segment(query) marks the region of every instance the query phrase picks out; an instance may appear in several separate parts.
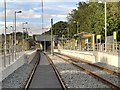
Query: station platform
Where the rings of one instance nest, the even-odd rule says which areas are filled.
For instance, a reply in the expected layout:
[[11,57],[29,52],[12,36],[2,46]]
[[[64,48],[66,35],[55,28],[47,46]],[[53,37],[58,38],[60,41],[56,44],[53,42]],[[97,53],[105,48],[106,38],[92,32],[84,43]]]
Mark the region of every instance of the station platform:
[[67,55],[72,56],[79,59],[93,63],[100,63],[98,62],[106,64],[120,68],[120,59],[119,61],[120,57],[120,52],[117,53],[119,54],[115,54],[106,52],[92,51],[82,51],[74,50],[60,49],[54,49],[54,52],[61,53]]
[[40,53],[40,62],[37,68],[34,76],[31,83],[29,88],[31,89],[32,88],[61,88],[61,86],[54,71],[52,67],[49,63],[46,57],[43,53]]

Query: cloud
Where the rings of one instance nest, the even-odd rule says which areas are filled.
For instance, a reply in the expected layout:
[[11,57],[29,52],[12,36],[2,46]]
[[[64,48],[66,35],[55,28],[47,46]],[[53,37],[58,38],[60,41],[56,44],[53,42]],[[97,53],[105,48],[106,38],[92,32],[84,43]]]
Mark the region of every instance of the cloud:
[[[9,17],[13,17],[14,13],[14,11],[12,10],[8,10],[10,9],[6,10],[6,16]],[[4,18],[4,11],[3,11],[1,12],[0,13],[0,18]]]
[[[12,22],[14,19],[14,14],[15,10],[17,11],[21,10],[23,12],[18,14],[17,15],[17,21],[20,21],[18,22],[17,23],[17,24],[19,28],[17,28],[18,31],[22,31],[22,27],[21,23],[26,21],[30,23],[28,27],[32,28],[28,30],[31,30],[29,31],[33,33],[40,34],[42,32],[41,27],[41,2],[42,0],[9,0],[5,0],[8,2],[15,2],[13,3],[7,3],[7,26],[11,25],[14,23]],[[67,18],[66,20],[67,15],[71,10],[76,8],[77,7],[76,4],[78,1],[82,1],[80,0],[44,0],[42,1],[44,1],[44,11],[43,15],[44,21],[44,27],[46,27],[50,26],[50,18],[53,18],[54,19],[54,23],[60,21],[67,21]],[[0,23],[0,29],[1,31],[0,32],[3,31],[4,31],[4,12],[2,10],[4,10],[4,8],[3,6],[1,11],[0,14],[0,19],[3,18],[1,22]],[[3,5],[4,4],[4,0],[2,0]],[[69,3],[63,3],[65,2],[71,2]],[[1,29],[1,25],[3,28]],[[70,3],[73,2],[75,3]]]
[[[16,10],[12,9],[8,9],[6,10],[7,14],[7,18],[14,18],[14,12],[17,11],[22,11],[22,13],[17,14],[17,17],[22,18],[40,18],[42,16],[38,14],[35,14],[37,13],[33,10],[31,9],[24,11],[26,10]],[[4,11],[2,12],[0,12],[0,18],[4,18]]]
[[57,15],[57,17],[64,18],[68,17],[66,16],[68,15]]
[[[49,31],[46,29],[42,30],[42,28],[41,24],[35,24],[29,23],[26,25],[24,25],[25,28],[30,28],[27,30],[29,34],[41,34],[46,31]],[[23,32],[23,25],[22,22],[17,22],[16,25],[16,31],[19,32]],[[14,24],[12,23],[14,22],[7,22],[8,27],[7,25],[8,29],[7,30],[7,34],[12,33],[14,28],[9,27]],[[0,34],[3,33],[4,33],[4,26],[2,26],[0,28]],[[44,25],[44,28],[49,28],[48,25]],[[4,25],[4,22],[0,22],[0,26],[2,23]]]
[[37,14],[34,12],[35,11],[31,9],[27,11],[22,10],[22,14],[18,16],[21,18],[40,18],[42,16]]
[[58,14],[60,15],[51,15],[51,17],[55,17],[62,18],[66,18],[68,16],[66,15],[62,15]]
[[[87,1],[85,0],[43,0],[44,3],[45,2],[74,2],[83,1]],[[7,0],[7,2],[20,2],[18,3],[25,2],[41,2],[42,0]],[[2,1],[3,1],[4,0],[2,0]]]
[[[4,21],[0,21],[0,25],[2,25],[2,27],[5,23]],[[14,23],[12,22],[5,22],[7,23],[5,24],[11,25]]]
[[[6,22],[7,27],[6,25],[7,29],[8,28],[6,33],[8,33],[8,34],[14,31],[13,30],[13,29],[10,28],[10,26],[14,27],[13,24],[13,22]],[[3,33],[4,33],[4,31],[5,25],[4,27],[5,22],[0,21],[0,27],[1,25],[0,30],[0,34]],[[16,24],[17,26],[23,22],[16,22]]]
[[[42,30],[42,25],[40,24],[35,24],[29,23],[25,26],[24,27],[29,28],[31,28],[27,30],[29,34],[41,34],[46,31],[48,30],[46,29]],[[22,24],[18,24],[17,26],[17,30],[21,32],[23,32],[23,26]],[[44,25],[44,28],[48,28],[48,25]]]

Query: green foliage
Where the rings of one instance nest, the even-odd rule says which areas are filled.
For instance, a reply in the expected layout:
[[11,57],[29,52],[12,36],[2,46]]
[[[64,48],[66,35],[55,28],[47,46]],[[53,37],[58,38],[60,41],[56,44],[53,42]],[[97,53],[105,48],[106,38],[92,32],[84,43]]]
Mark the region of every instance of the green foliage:
[[[60,21],[56,23],[52,26],[53,31],[53,35],[58,35],[58,37],[62,37],[62,34],[66,36],[64,37],[67,37],[68,31],[67,26],[68,28],[68,23],[66,22]],[[51,34],[51,28],[50,31],[46,32],[46,34]]]
[[[92,33],[96,35],[101,34],[102,36],[102,42],[104,42],[105,38],[105,28],[104,30],[105,26],[105,7],[104,3],[91,2],[87,3],[83,2],[79,2],[79,7],[78,5],[77,9],[73,9],[69,14],[67,18],[68,20],[68,22],[61,22],[63,21],[58,22],[53,25],[53,34],[55,35],[59,35],[57,36],[62,37],[62,34],[64,34],[66,38],[68,35],[67,36],[68,32],[68,29],[65,28],[69,28],[69,31],[70,37],[74,37],[74,36],[77,32],[77,23],[74,22],[78,22],[78,32],[87,32]],[[120,2],[108,3],[107,1],[107,14],[106,12],[107,16],[107,36],[113,35],[113,31],[117,31],[117,40],[120,41]],[[52,32],[49,31],[45,33],[49,34]]]
[[[105,31],[104,29],[105,25],[104,26],[105,22],[104,20],[105,18],[104,3],[96,3],[92,2],[88,3],[82,3],[80,2],[77,10],[74,9],[69,15],[68,18],[68,22],[70,25],[70,33],[72,37],[75,33],[76,35],[76,27],[75,27],[73,22],[76,21],[78,22],[80,27],[78,28],[79,32],[88,32],[93,33],[97,35],[97,34],[101,34],[102,36],[102,41],[104,41],[104,37]],[[113,31],[118,31],[118,39],[119,41],[120,33],[119,35],[120,27],[120,2],[118,3],[107,3],[107,35],[110,36],[108,35],[113,35]]]

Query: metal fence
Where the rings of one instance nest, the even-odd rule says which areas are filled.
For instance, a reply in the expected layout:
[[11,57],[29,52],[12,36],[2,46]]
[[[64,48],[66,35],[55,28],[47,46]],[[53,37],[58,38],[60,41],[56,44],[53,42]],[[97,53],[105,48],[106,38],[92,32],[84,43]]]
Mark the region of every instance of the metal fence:
[[114,52],[118,53],[120,50],[120,43],[118,42],[119,43],[110,44],[106,44],[106,51],[105,48],[105,44],[104,43],[102,44],[95,44],[95,51],[103,51],[110,52]]
[[4,45],[0,50],[0,63],[3,63],[1,65],[3,66],[0,66],[1,67],[3,68],[8,66],[12,63],[23,54],[22,51],[23,53],[22,48],[22,46],[18,45],[16,45],[16,49],[14,46],[10,45],[6,45],[7,47],[8,48],[4,49]]
[[84,46],[84,48],[80,48],[82,47],[79,45],[74,44],[70,45],[72,44],[65,45],[61,44],[61,47],[64,49],[74,50],[87,51],[94,51],[107,52],[116,53],[120,52],[120,42],[116,42],[118,43],[110,44],[106,44],[106,50],[105,47],[105,43],[99,44],[101,43],[96,43],[93,47],[89,45]]

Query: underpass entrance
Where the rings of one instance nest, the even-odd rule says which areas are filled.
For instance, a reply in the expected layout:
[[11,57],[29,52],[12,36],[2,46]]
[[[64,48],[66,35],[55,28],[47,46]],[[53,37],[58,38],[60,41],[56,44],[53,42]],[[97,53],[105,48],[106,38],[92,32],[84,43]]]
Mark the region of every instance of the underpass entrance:
[[[44,48],[46,52],[47,51],[51,49],[51,35],[34,35],[35,37],[36,42],[40,43],[42,46],[42,50],[44,50]],[[55,39],[56,41],[55,36],[55,35],[53,35],[53,42],[56,42]]]

